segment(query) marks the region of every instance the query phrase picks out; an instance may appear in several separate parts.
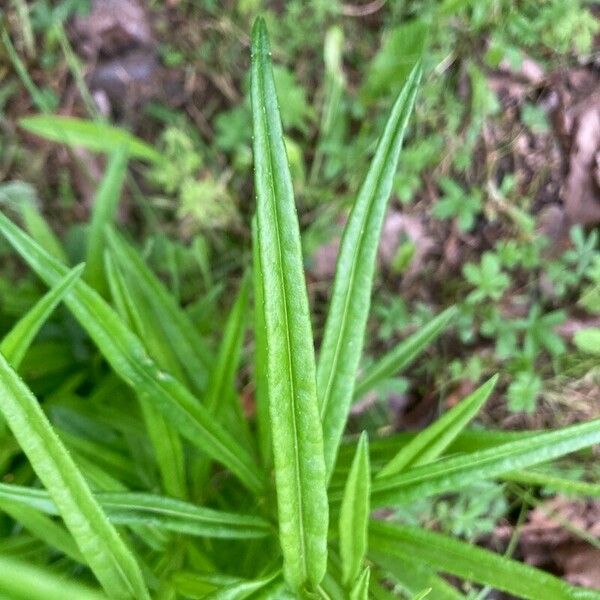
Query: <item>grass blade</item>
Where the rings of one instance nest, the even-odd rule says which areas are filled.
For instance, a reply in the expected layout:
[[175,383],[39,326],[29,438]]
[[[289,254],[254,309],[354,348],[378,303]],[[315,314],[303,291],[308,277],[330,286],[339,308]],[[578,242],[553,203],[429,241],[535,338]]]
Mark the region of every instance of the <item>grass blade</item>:
[[85,278],[89,285],[105,296],[108,289],[104,272],[104,264],[105,232],[107,225],[113,222],[127,172],[128,153],[125,147],[119,147],[109,158],[105,174],[98,189],[94,203],[92,216],[87,236],[87,244]]
[[574,425],[555,431],[542,433],[526,438],[462,456],[445,458],[431,464],[414,468],[399,474],[383,478],[376,478],[372,485],[371,501],[373,506],[380,507],[393,504],[401,504],[436,494],[460,489],[474,482],[496,478],[510,472],[546,462],[593,445],[600,442],[600,419],[586,423]]
[[164,157],[154,148],[125,130],[99,121],[89,121],[71,117],[55,115],[38,115],[20,119],[19,124],[25,130],[48,140],[76,147],[83,147],[96,152],[111,153],[124,146],[131,158],[141,159],[156,163],[164,162]]
[[456,406],[420,433],[401,449],[391,461],[377,474],[377,478],[390,476],[412,467],[427,464],[438,458],[463,430],[479,411],[487,400],[493,389],[497,380],[497,376],[495,376],[463,400]]
[[586,481],[575,480],[549,473],[533,470],[520,470],[508,473],[502,476],[502,480],[515,482],[529,486],[542,487],[568,495],[583,496],[587,498],[600,498],[600,484]]
[[193,390],[198,393],[205,392],[209,369],[212,368],[211,350],[197,332],[195,327],[185,311],[177,303],[164,285],[149,268],[136,250],[120,235],[110,227],[106,233],[106,238],[116,264],[121,268],[128,283],[139,292],[136,296],[137,300],[144,299],[149,311],[153,314],[152,321],[164,347],[173,353]]
[[408,338],[399,343],[396,347],[382,357],[376,360],[367,370],[357,383],[354,392],[354,398],[359,399],[374,388],[382,381],[401,372],[407,367],[424,351],[430,346],[433,342],[449,325],[456,312],[455,307],[449,307]]
[[368,600],[369,596],[370,569],[367,566],[362,572],[358,578],[350,593],[350,600]]
[[[369,550],[369,558],[393,577],[393,582],[398,584],[408,597],[414,600],[425,589],[433,590],[429,600],[465,600],[465,596],[443,578],[437,575],[435,571],[427,565],[416,560],[405,557],[400,558],[386,551],[379,552],[376,546],[371,546]],[[376,541],[372,536],[371,541],[376,543]]]
[[57,523],[45,515],[31,508],[8,501],[0,501],[0,511],[4,512],[9,515],[12,519],[20,524],[33,535],[51,547],[56,549],[78,563],[86,564],[72,537],[64,528],[61,524]]
[[277,572],[269,576],[251,581],[243,581],[231,584],[215,591],[205,596],[206,600],[243,600],[250,597],[255,598],[255,594],[270,584],[279,574]]
[[231,397],[235,382],[235,378],[240,361],[246,325],[246,316],[248,304],[249,288],[249,277],[244,275],[237,297],[231,310],[224,328],[221,341],[206,393],[205,402],[208,409],[217,414],[221,412],[228,397]]
[[0,354],[0,409],[19,444],[27,456],[36,473],[50,494],[86,561],[108,594],[116,598],[149,598],[138,564],[94,498],[86,482],[55,432],[34,396]]
[[347,589],[351,589],[362,568],[367,548],[367,534],[369,514],[370,484],[370,472],[368,442],[367,434],[363,432],[358,443],[355,456],[346,484],[340,510],[339,525],[339,534],[340,554],[342,562],[342,580]]
[[[187,497],[185,462],[182,443],[176,431],[168,425],[164,417],[153,404],[146,400],[141,400],[140,405],[146,428],[154,450],[154,456],[160,472],[165,492],[174,497],[183,499]],[[145,318],[140,315],[141,302],[134,302],[131,296],[131,286],[127,286],[123,276],[119,269],[114,263],[111,254],[106,253],[106,268],[111,294],[119,309],[121,316],[125,322],[131,326],[145,344],[150,355],[156,360],[160,367],[178,375],[177,371],[173,371],[171,361],[165,359],[161,352],[162,346],[161,341],[154,333],[153,321],[146,313]],[[157,353],[153,352],[153,348],[158,349]]]
[[0,185],[0,204],[5,204],[21,215],[25,230],[43,247],[51,254],[63,262],[68,263],[67,257],[61,243],[39,211],[40,201],[34,188],[29,184],[18,180],[5,183]]
[[99,592],[67,579],[49,570],[29,565],[8,557],[0,557],[0,594],[11,600],[63,600],[67,599],[88,600],[109,600],[106,596]]
[[[263,478],[254,461],[234,437],[216,422],[212,416],[181,383],[159,368],[149,357],[139,339],[125,326],[111,307],[93,290],[82,281],[77,281],[65,299],[65,303],[99,348],[116,373],[131,386],[140,398],[149,400],[164,414],[169,423],[198,448],[216,461],[228,467],[249,488],[257,492],[263,489]],[[65,275],[66,268],[47,253],[0,212],[0,231],[9,242],[30,266],[47,284],[52,285]]]
[[52,312],[70,290],[81,275],[85,265],[79,265],[71,270],[34,305],[12,328],[5,336],[0,344],[0,351],[15,370],[18,370],[25,355],[33,340]]
[[[130,492],[95,492],[94,496],[112,523],[133,527],[137,525],[146,525],[160,529],[195,536],[229,539],[245,539],[262,538],[272,533],[272,526],[260,517],[222,511],[199,506],[181,500],[144,493]],[[0,503],[7,502],[32,509],[51,516],[59,515],[57,506],[48,493],[44,490],[9,484],[0,483]]]
[[377,248],[405,131],[411,114],[422,70],[419,62],[414,69],[395,103],[378,145],[377,150],[351,212],[341,241],[332,293],[317,370],[317,384],[323,432],[326,465],[328,476],[332,473],[340,441],[343,433],[354,392],[354,387],[362,349],[365,329],[369,311]]
[[371,521],[370,530],[370,541],[379,553],[411,560],[418,560],[439,571],[481,584],[490,586],[518,597],[533,600],[550,597],[554,600],[599,599],[600,593],[576,588],[555,577],[529,566],[455,539],[419,528],[375,521]]
[[252,103],[254,134],[255,182],[257,198],[258,243],[263,276],[262,280],[267,342],[267,367],[281,546],[283,552],[285,578],[292,588],[299,589],[307,584],[316,587],[324,576],[327,558],[328,509],[322,436],[317,405],[313,340],[303,266],[299,229],[271,66],[268,37],[264,20],[258,19],[254,26],[252,48]]

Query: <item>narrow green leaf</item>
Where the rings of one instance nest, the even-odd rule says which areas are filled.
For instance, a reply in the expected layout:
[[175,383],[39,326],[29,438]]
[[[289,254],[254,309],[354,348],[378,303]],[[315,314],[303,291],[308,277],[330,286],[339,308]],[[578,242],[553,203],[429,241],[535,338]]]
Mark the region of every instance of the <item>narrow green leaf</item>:
[[[182,444],[176,431],[168,425],[165,418],[152,403],[147,400],[141,400],[140,404],[146,428],[154,449],[154,456],[159,468],[165,492],[170,495],[179,498],[186,498],[187,494],[184,453]],[[133,326],[134,330],[145,344],[150,354],[158,363],[160,367],[170,371],[171,361],[165,360],[163,354],[152,352],[152,348],[162,348],[161,340],[154,333],[153,320],[149,318],[143,318],[138,309],[143,304],[134,302],[131,296],[131,287],[127,285],[119,268],[115,265],[111,254],[106,253],[106,268],[111,294],[117,305],[122,318],[128,325]]]
[[551,598],[555,600],[572,600],[576,598],[600,599],[600,593],[576,588],[569,585],[565,582],[542,571],[464,542],[420,528],[395,524],[371,521],[370,528],[370,539],[379,552],[411,560],[417,559],[439,571],[481,584],[490,586],[521,598],[532,600],[543,598]]
[[406,368],[424,351],[430,346],[433,342],[449,325],[456,312],[456,307],[450,307],[438,315],[412,335],[398,344],[395,348],[374,362],[366,371],[357,383],[354,392],[354,398],[359,399],[374,388],[382,381],[401,372]]
[[277,572],[269,576],[254,580],[246,581],[242,581],[228,585],[205,596],[206,600],[244,600],[251,597],[254,598],[256,593],[270,584],[279,574]]
[[497,376],[495,376],[463,400],[456,406],[420,433],[401,449],[391,461],[377,474],[377,478],[387,477],[405,470],[410,467],[415,467],[429,463],[437,459],[463,430],[479,411],[490,395],[497,380]]
[[40,202],[34,187],[22,181],[17,180],[8,182],[0,185],[0,203],[5,203],[21,215],[25,228],[34,239],[51,254],[63,262],[67,263],[67,258],[60,242],[41,214],[39,208]]
[[64,600],[68,599],[87,600],[108,600],[108,598],[98,591],[93,590],[47,569],[30,565],[5,556],[0,556],[0,594],[5,596],[11,600]]
[[342,579],[345,586],[351,589],[362,568],[367,548],[367,535],[369,514],[370,486],[370,466],[369,461],[368,438],[366,432],[363,432],[358,443],[355,456],[346,484],[340,510],[339,525],[339,541],[342,564]]
[[93,496],[86,482],[60,440],[54,431],[36,399],[7,363],[4,357],[0,354],[0,409],[14,435],[41,481],[48,490],[86,561],[108,594],[116,598],[149,598],[142,575],[135,559],[108,520]]
[[21,525],[33,535],[49,546],[55,548],[76,562],[86,564],[72,537],[64,528],[61,524],[57,523],[45,515],[31,508],[10,501],[2,500],[0,503],[0,511],[7,513],[12,519]]
[[[417,595],[424,589],[431,589],[433,593],[430,600],[465,600],[465,596],[443,578],[437,575],[435,571],[426,564],[417,560],[397,556],[385,551],[379,551],[379,547],[371,545],[369,549],[369,558],[382,569],[392,576],[393,581],[409,596]],[[371,536],[370,540],[371,544],[377,544],[377,539]]]
[[352,588],[350,594],[350,600],[368,600],[369,596],[370,569],[367,567],[362,571],[355,584]]
[[195,505],[175,499],[134,492],[118,493],[102,493],[97,494],[99,502],[105,509],[114,523],[130,525],[137,523],[149,525],[172,531],[190,535],[214,538],[237,539],[261,538],[271,534],[272,529],[269,523],[259,517],[221,511]]
[[94,121],[88,121],[71,117],[56,115],[38,115],[20,119],[19,125],[27,131],[49,140],[76,147],[83,147],[96,152],[111,153],[124,146],[131,157],[158,163],[164,162],[164,157],[154,148],[125,130],[105,123]]
[[342,237],[331,298],[317,370],[317,383],[325,449],[325,459],[328,476],[332,473],[340,441],[343,433],[354,392],[354,387],[363,345],[365,328],[369,311],[377,248],[405,131],[412,111],[422,70],[419,62],[413,70],[394,105],[371,164],[351,212]]
[[304,276],[299,228],[273,78],[268,37],[264,20],[257,19],[252,34],[252,101],[254,140],[255,182],[257,200],[258,242],[263,279],[262,284],[267,343],[267,368],[281,547],[283,552],[285,578],[292,588],[298,589],[308,584],[315,588],[324,576],[327,559],[328,508],[322,435],[317,405],[314,348]]
[[34,305],[12,328],[5,336],[0,344],[0,351],[15,370],[18,370],[25,355],[37,333],[49,317],[51,313],[69,291],[81,275],[84,265],[79,265],[71,270]]
[[272,463],[272,440],[270,424],[267,373],[267,346],[262,283],[263,278],[261,270],[256,217],[252,221],[253,280],[254,302],[254,372],[255,394],[259,446],[264,465],[268,468]]
[[[494,447],[506,443],[530,438],[540,433],[535,431],[503,431],[469,429],[463,430],[446,450],[448,454],[469,453]],[[399,449],[413,440],[420,434],[403,432],[384,437],[373,439],[369,445],[371,468],[372,472],[377,472],[393,459]],[[356,442],[348,442],[341,446],[336,468],[330,487],[340,489],[344,486],[356,449]]]
[[432,588],[428,588],[413,596],[412,600],[422,600],[428,596],[432,592]]
[[239,291],[224,328],[218,352],[216,361],[213,367],[205,397],[205,402],[208,409],[215,413],[220,413],[226,400],[230,396],[235,383],[235,378],[241,357],[241,353],[246,325],[246,315],[248,306],[249,286],[249,278],[246,274],[242,281]]
[[[116,524],[130,526],[142,524],[165,530],[196,536],[230,539],[248,539],[264,537],[272,533],[272,525],[260,517],[227,512],[194,505],[185,501],[138,492],[96,492],[94,496],[110,520]],[[59,514],[57,506],[45,490],[0,483],[0,502],[9,502],[15,505],[27,507],[51,516]]]
[[537,470],[519,470],[510,472],[500,477],[506,481],[512,481],[530,486],[543,487],[554,491],[558,491],[564,494],[596,498],[600,498],[600,484],[591,482],[574,480],[549,473],[542,472]]
[[445,458],[431,464],[413,468],[396,475],[375,479],[372,485],[371,503],[377,507],[395,504],[402,504],[436,494],[458,490],[474,482],[499,477],[507,473],[549,461],[593,445],[600,442],[600,418],[586,423],[570,426],[556,431],[540,433],[523,439],[461,456]]
[[39,211],[31,202],[23,202],[20,208],[24,226],[31,236],[34,239],[45,249],[56,258],[62,262],[67,263],[67,256],[60,242]]
[[104,272],[104,262],[105,232],[107,225],[113,222],[127,172],[128,153],[125,146],[121,146],[110,155],[104,176],[97,191],[94,203],[91,220],[87,234],[87,244],[85,278],[88,284],[103,295],[107,292],[106,278]]
[[151,312],[158,345],[159,341],[179,363],[192,389],[199,394],[205,391],[209,371],[212,366],[212,351],[197,332],[195,327],[185,311],[180,307],[164,285],[148,267],[134,247],[113,229],[109,228],[106,232],[106,238],[114,259],[123,272],[125,279],[138,292],[135,297],[138,303],[142,297],[148,311]]
[[[212,416],[182,384],[157,366],[149,357],[139,339],[125,326],[111,307],[93,290],[82,281],[74,283],[71,293],[65,299],[65,303],[99,348],[116,373],[135,390],[139,397],[154,403],[172,425],[193,444],[216,461],[226,466],[252,490],[257,491],[263,489],[263,477],[254,461],[234,437],[216,422]],[[47,284],[52,285],[65,275],[66,268],[47,253],[0,212],[0,231],[13,247]]]

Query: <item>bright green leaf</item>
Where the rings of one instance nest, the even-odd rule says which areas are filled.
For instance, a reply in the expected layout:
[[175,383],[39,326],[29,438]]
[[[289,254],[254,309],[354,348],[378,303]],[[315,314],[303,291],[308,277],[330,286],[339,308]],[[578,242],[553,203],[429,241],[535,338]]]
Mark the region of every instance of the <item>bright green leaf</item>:
[[370,470],[368,444],[368,436],[363,433],[357,446],[355,457],[347,480],[340,510],[339,525],[339,540],[343,582],[346,587],[351,589],[362,568],[367,548],[367,532],[370,509]]
[[600,442],[600,419],[586,423],[578,424],[554,431],[540,433],[483,450],[472,452],[466,455],[441,459],[434,463],[410,469],[400,474],[375,479],[372,485],[371,503],[378,507],[394,504],[401,504],[433,495],[463,488],[472,483],[498,477],[510,472],[546,462],[591,446]]
[[[100,349],[117,374],[133,388],[139,397],[153,402],[175,428],[201,450],[230,469],[251,489],[257,491],[263,488],[262,476],[253,460],[233,436],[217,423],[209,413],[181,383],[162,370],[151,360],[140,341],[122,322],[110,306],[93,290],[82,281],[78,281],[65,299],[65,303]],[[47,284],[52,285],[65,275],[66,268],[47,253],[2,214],[0,214],[0,230],[4,236]]]
[[123,146],[118,148],[110,155],[104,176],[99,186],[94,202],[91,220],[87,234],[87,244],[85,278],[89,285],[104,295],[107,291],[104,270],[105,231],[107,226],[113,222],[127,172],[128,155],[126,148]]
[[354,396],[357,400],[376,387],[378,383],[401,372],[411,364],[449,325],[451,321],[456,315],[456,307],[450,307],[435,317],[411,336],[401,342],[387,354],[374,361],[359,380],[354,389]]
[[326,570],[328,511],[323,444],[317,404],[313,340],[303,266],[299,229],[272,72],[268,37],[264,20],[258,19],[255,24],[252,39],[252,100],[254,139],[255,182],[257,198],[258,242],[263,279],[262,284],[267,343],[267,368],[281,547],[284,555],[284,574],[291,587],[297,590],[307,585],[317,587]]
[[25,355],[33,340],[52,312],[80,277],[85,265],[80,265],[71,270],[52,287],[12,328],[5,336],[0,344],[0,351],[15,370],[18,370]]
[[144,599],[149,597],[140,569],[135,559],[119,536],[94,498],[86,482],[49,422],[36,399],[7,363],[4,357],[0,354],[0,409],[9,426],[43,484],[48,490],[84,558],[108,594],[116,598]]
[[352,399],[369,310],[377,248],[405,131],[412,111],[422,71],[420,62],[413,70],[393,107],[370,167],[361,187],[345,228],[340,247],[332,293],[318,365],[317,382],[325,448],[325,457],[328,475],[332,472]]
[[437,459],[463,430],[479,411],[490,395],[497,380],[497,375],[467,397],[456,406],[421,432],[400,450],[392,460],[377,474],[377,478],[393,475],[409,468],[429,463]]
[[49,140],[75,147],[83,147],[96,152],[111,153],[124,146],[131,157],[158,163],[163,161],[162,155],[152,147],[123,129],[97,121],[88,121],[72,117],[56,115],[37,115],[23,118],[19,121],[19,125],[27,131]]

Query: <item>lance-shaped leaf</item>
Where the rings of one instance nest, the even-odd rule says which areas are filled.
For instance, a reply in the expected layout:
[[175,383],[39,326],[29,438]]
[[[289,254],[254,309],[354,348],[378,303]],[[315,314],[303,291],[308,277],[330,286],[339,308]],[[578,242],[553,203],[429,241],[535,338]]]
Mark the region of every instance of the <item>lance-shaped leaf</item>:
[[[272,526],[260,517],[222,511],[199,506],[181,500],[144,493],[132,492],[95,492],[94,496],[106,514],[113,523],[132,527],[139,524],[151,526],[156,528],[190,535],[214,538],[235,539],[262,538],[272,533]],[[0,507],[5,502],[24,507],[49,515],[60,515],[58,508],[49,493],[44,490],[11,484],[0,483]]]
[[110,600],[100,592],[68,579],[52,570],[30,565],[14,559],[2,556],[0,560],[0,597],[12,600],[64,600],[68,599],[87,600]]
[[25,355],[33,340],[52,312],[79,278],[85,265],[80,265],[71,270],[36,303],[10,330],[3,339],[0,345],[0,351],[15,370],[18,370]]
[[[94,341],[116,373],[131,386],[141,399],[148,399],[163,413],[171,425],[175,428],[193,444],[216,461],[228,467],[250,489],[258,491],[263,488],[263,478],[252,458],[233,436],[217,423],[212,416],[180,382],[161,369],[150,358],[140,340],[128,329],[110,306],[93,290],[82,281],[77,281],[64,300],[69,309]],[[0,213],[0,231],[21,256],[47,284],[53,285],[66,274],[67,268],[47,253],[4,215]]]
[[[169,495],[184,499],[187,495],[183,446],[177,432],[167,423],[165,418],[151,402],[145,400],[140,403],[147,432],[154,448],[154,456],[158,465],[165,491]],[[111,254],[107,252],[105,256],[106,266],[106,274],[108,279],[111,295],[117,306],[121,316],[126,323],[131,326],[145,344],[150,354],[160,366],[170,372],[177,372],[170,369],[175,366],[158,350],[153,353],[154,348],[162,348],[160,337],[155,334],[154,321],[148,313],[142,316],[143,302],[134,302],[131,287],[127,285],[119,267],[115,264]]]
[[95,289],[105,296],[107,290],[106,279],[104,272],[104,265],[105,231],[107,226],[113,222],[127,172],[128,153],[125,147],[120,147],[110,155],[104,176],[101,182],[95,197],[91,221],[87,235],[86,265],[84,279]]
[[378,385],[383,380],[398,374],[411,364],[448,326],[456,313],[455,307],[450,307],[435,317],[416,332],[401,342],[389,352],[370,365],[364,374],[359,380],[354,390],[354,398],[359,399]]
[[262,271],[263,305],[266,329],[268,388],[278,506],[280,539],[284,560],[284,573],[287,581],[294,590],[307,585],[317,587],[325,572],[327,556],[328,509],[322,434],[317,405],[314,350],[303,264],[299,228],[272,71],[268,38],[264,21],[258,18],[253,30],[252,53],[252,103],[254,138],[255,181],[257,201],[258,244]]
[[356,377],[363,345],[364,334],[369,311],[377,248],[405,131],[412,111],[421,75],[421,67],[419,63],[413,70],[394,105],[368,172],[359,192],[344,230],[339,252],[331,300],[317,369],[317,383],[325,449],[325,457],[328,476],[332,472],[353,396]]
[[212,363],[211,350],[197,332],[193,323],[185,311],[177,303],[164,285],[145,263],[135,248],[113,229],[109,228],[106,232],[106,238],[115,261],[123,271],[125,279],[137,291],[136,298],[138,302],[142,299],[152,317],[157,340],[163,343],[163,353],[171,355],[179,362],[180,368],[185,374],[192,390],[198,393],[205,391],[208,371]]
[[105,123],[58,115],[37,115],[24,118],[19,121],[19,125],[27,131],[49,140],[75,147],[83,147],[92,151],[110,153],[124,146],[132,157],[159,163],[164,162],[164,157],[154,148],[125,130]]
[[236,374],[240,360],[246,325],[246,318],[249,290],[249,275],[244,275],[239,291],[224,328],[221,343],[217,355],[217,359],[212,370],[204,401],[208,409],[217,414],[223,412],[224,406],[234,387]]
[[32,508],[13,502],[4,500],[0,500],[0,511],[7,513],[12,519],[21,525],[33,535],[41,540],[49,546],[55,548],[70,558],[78,562],[86,564],[71,535],[67,532],[62,524],[56,522],[47,516]]
[[421,562],[404,557],[400,558],[387,552],[379,552],[376,547],[371,547],[369,551],[369,558],[381,569],[385,571],[387,576],[391,576],[392,580],[413,600],[424,590],[432,590],[431,600],[465,600],[465,596],[442,577],[438,576],[434,569]]
[[543,433],[480,451],[476,451],[466,455],[446,458],[387,477],[377,478],[372,482],[371,505],[378,507],[409,502],[436,494],[458,490],[478,481],[493,479],[510,472],[553,460],[565,455],[600,443],[600,419],[575,425],[551,432]]
[[370,569],[366,567],[357,579],[355,584],[352,588],[350,592],[350,600],[368,600],[369,596]]
[[370,472],[368,442],[367,434],[363,432],[358,443],[355,456],[346,484],[340,510],[339,525],[339,541],[342,566],[343,583],[350,590],[362,569],[367,547],[367,535],[370,499]]
[[490,395],[497,380],[497,375],[463,400],[456,406],[431,425],[421,432],[399,451],[393,459],[377,474],[377,478],[389,476],[409,468],[429,463],[438,458],[463,430],[479,411]]
[[98,504],[83,477],[47,419],[35,397],[0,354],[0,409],[10,428],[38,476],[50,494],[84,558],[108,594],[115,598],[145,599],[149,597],[140,569],[135,559]]
[[424,529],[396,524],[372,521],[370,525],[370,546],[377,549],[377,553],[411,560],[417,560],[439,571],[500,590],[524,599],[535,600],[542,598],[551,598],[555,600],[600,599],[600,592],[589,591],[571,586],[560,579],[527,565],[441,534],[428,531]]
[[547,473],[540,470],[521,470],[510,472],[500,477],[504,480],[524,484],[528,486],[542,487],[569,495],[574,495],[586,497],[600,498],[600,484],[586,481],[575,480],[552,473]]

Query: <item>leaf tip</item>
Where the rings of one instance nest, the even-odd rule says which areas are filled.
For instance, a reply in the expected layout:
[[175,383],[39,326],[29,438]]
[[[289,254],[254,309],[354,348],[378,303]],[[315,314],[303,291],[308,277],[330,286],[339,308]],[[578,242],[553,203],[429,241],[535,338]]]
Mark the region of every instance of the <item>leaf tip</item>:
[[257,57],[262,56],[268,56],[270,53],[270,46],[268,33],[266,23],[264,18],[259,16],[255,20],[252,31],[252,55]]

